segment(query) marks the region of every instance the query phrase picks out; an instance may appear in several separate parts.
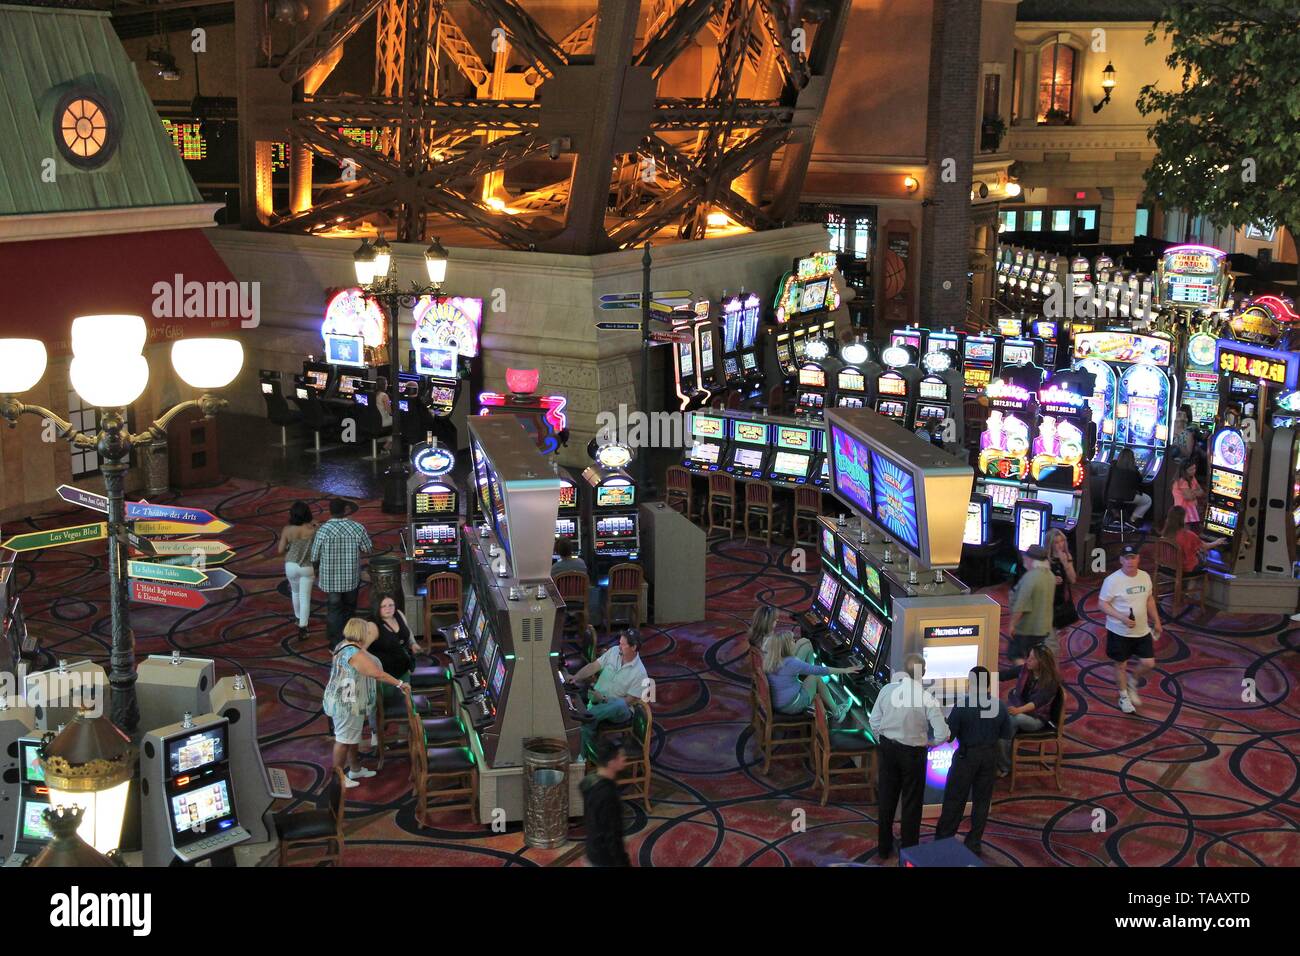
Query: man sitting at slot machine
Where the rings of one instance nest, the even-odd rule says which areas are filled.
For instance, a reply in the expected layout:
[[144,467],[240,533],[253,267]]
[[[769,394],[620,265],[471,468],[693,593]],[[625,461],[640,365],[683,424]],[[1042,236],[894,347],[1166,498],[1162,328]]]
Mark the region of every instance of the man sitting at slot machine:
[[559,559],[552,565],[552,576],[566,572],[574,572],[587,573],[587,567],[585,561],[580,557],[575,557],[573,551],[573,544],[571,540],[566,538],[561,538],[556,542],[555,552]]
[[581,730],[585,752],[594,745],[601,721],[620,723],[632,720],[631,706],[640,699],[650,684],[645,667],[639,656],[639,648],[642,642],[639,632],[632,629],[623,632],[617,644],[573,675],[565,675],[568,681],[580,683],[597,676],[596,682],[589,695],[587,711],[591,719],[583,723]]

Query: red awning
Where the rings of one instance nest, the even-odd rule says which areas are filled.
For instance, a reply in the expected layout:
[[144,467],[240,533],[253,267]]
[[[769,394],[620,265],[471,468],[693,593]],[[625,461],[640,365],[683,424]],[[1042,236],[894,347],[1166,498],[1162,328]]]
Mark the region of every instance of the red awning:
[[70,332],[72,320],[80,315],[114,313],[140,314],[149,326],[149,344],[240,329],[241,305],[256,302],[251,289],[241,288],[200,229],[177,229],[151,232],[0,243],[0,272],[6,297],[0,311],[0,337],[35,337],[45,341],[51,357],[71,354]]

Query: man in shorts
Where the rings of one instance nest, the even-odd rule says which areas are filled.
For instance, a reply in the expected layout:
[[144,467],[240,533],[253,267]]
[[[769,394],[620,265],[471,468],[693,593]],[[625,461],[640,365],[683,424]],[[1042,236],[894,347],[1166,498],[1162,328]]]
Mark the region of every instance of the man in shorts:
[[[1119,707],[1125,713],[1134,713],[1141,702],[1137,689],[1139,678],[1155,666],[1154,644],[1162,634],[1153,584],[1149,575],[1139,567],[1139,553],[1135,545],[1127,544],[1120,550],[1120,568],[1104,580],[1099,597],[1099,606],[1107,618],[1106,654],[1115,663]],[[1130,676],[1128,672],[1128,661],[1138,658],[1138,665]]]

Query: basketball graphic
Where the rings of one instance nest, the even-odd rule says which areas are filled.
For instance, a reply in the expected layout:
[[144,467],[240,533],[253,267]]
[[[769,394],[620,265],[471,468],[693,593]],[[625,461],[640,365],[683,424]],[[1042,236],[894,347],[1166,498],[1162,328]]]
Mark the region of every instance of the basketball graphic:
[[885,299],[890,300],[901,294],[905,286],[907,274],[906,262],[894,250],[886,250],[884,262],[884,285]]

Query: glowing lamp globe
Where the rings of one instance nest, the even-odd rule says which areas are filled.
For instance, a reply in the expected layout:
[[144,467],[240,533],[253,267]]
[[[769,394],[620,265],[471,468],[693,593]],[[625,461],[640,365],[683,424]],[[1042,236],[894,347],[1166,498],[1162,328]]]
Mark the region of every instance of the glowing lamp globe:
[[244,356],[241,343],[233,339],[217,338],[195,338],[175,340],[172,347],[172,363],[180,377],[192,387],[204,390],[220,389],[230,384],[242,368]]
[[445,279],[449,255],[446,249],[442,245],[436,236],[425,252],[426,266],[430,282],[439,287]]
[[857,365],[867,361],[869,354],[865,345],[858,342],[847,346],[842,351],[842,356],[846,363],[853,365]]
[[41,759],[51,807],[79,807],[85,812],[76,830],[79,836],[102,854],[118,848],[126,809],[127,794],[133,774],[133,752],[128,738],[105,716],[91,717],[89,711],[79,714],[42,748]]
[[392,252],[388,243],[381,236],[373,246],[374,256],[374,277],[381,278],[387,276],[390,268]]
[[540,377],[540,371],[536,369],[521,370],[508,368],[506,372],[506,382],[511,393],[522,395],[534,393],[539,385]]
[[147,362],[141,354],[85,354],[74,356],[70,365],[70,377],[73,388],[86,403],[101,408],[119,408],[128,406],[142,394],[147,383],[149,371]]
[[36,339],[8,338],[0,340],[0,394],[17,394],[25,392],[33,387],[40,381],[47,367],[47,353],[44,343]]
[[139,355],[143,350],[147,337],[147,328],[143,317],[138,315],[104,314],[77,317],[73,320],[71,334],[72,347],[74,355],[101,358],[110,355]]
[[369,242],[363,239],[361,244],[353,254],[355,275],[359,284],[363,286],[371,284],[375,278],[376,268],[376,258],[375,253]]

